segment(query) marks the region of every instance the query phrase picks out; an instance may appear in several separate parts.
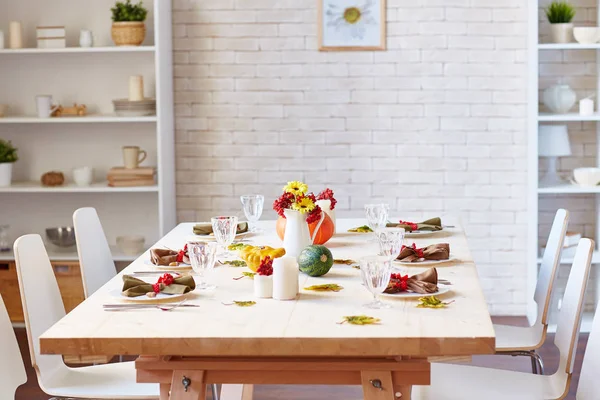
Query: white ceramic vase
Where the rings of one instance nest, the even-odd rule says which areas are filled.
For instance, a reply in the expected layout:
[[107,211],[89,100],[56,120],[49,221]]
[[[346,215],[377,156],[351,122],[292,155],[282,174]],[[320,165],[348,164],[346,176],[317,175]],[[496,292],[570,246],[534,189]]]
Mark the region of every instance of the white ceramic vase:
[[334,228],[334,235],[336,232],[336,215],[335,210],[331,210],[331,200],[317,200],[316,203],[330,218],[332,220]]
[[543,93],[543,103],[554,113],[563,114],[568,112],[574,105],[576,101],[576,93],[571,89],[569,85],[558,84],[548,88]]
[[325,217],[325,213],[321,213],[321,218],[315,229],[312,237],[310,236],[308,224],[306,220],[308,214],[303,214],[298,211],[289,209],[285,209],[284,214],[286,218],[286,224],[283,242],[283,246],[286,252],[286,256],[297,258],[302,250],[313,243],[316,235]]
[[573,23],[557,23],[550,25],[551,29],[551,37],[553,43],[569,43],[574,42],[573,29]]
[[254,276],[254,296],[258,298],[271,298],[273,295],[273,276],[257,275]]
[[11,185],[12,173],[13,163],[0,163],[0,187],[6,187]]

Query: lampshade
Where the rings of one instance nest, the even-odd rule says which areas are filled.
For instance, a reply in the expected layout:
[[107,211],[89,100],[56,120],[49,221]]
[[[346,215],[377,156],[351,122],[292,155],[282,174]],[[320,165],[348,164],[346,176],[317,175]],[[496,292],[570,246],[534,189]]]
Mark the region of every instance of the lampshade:
[[571,155],[571,152],[568,134],[568,130],[566,125],[542,125],[539,127],[538,150],[539,156],[550,157],[558,157]]

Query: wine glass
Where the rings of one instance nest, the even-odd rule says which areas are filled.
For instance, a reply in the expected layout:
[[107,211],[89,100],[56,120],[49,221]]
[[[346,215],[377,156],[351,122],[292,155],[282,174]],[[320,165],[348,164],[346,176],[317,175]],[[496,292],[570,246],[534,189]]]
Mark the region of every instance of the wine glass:
[[249,223],[250,232],[260,232],[256,225],[262,214],[264,202],[264,195],[243,195],[240,197],[242,204],[244,213]]
[[374,297],[373,302],[364,305],[364,307],[375,309],[390,308],[389,304],[384,303],[379,299],[379,295],[387,288],[391,275],[392,265],[388,256],[368,256],[360,259],[360,271],[364,284]]
[[389,211],[389,204],[380,203],[378,204],[365,204],[365,210],[368,226],[376,233],[381,229],[385,227],[387,223]]
[[213,233],[218,244],[224,248],[224,256],[230,255],[230,252],[228,250],[228,246],[232,244],[235,238],[238,226],[238,217],[234,216],[219,216],[211,218]]
[[390,261],[395,260],[399,255],[402,249],[405,233],[405,228],[384,228],[379,230],[376,234],[379,242],[380,251],[380,255],[387,256]]
[[214,268],[216,260],[217,244],[213,242],[190,242],[187,244],[188,254],[192,267],[192,268],[199,278],[199,282],[197,284],[197,288],[202,290],[215,289],[217,285],[210,284],[206,282],[206,275],[210,273]]

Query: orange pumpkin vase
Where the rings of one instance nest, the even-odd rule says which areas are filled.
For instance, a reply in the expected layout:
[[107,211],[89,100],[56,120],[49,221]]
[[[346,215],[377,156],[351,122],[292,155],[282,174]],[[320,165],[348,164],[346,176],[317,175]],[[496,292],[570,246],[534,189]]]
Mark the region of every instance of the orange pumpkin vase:
[[[320,228],[316,235],[314,242],[315,245],[321,245],[326,243],[334,234],[334,225],[332,220],[326,213]],[[286,219],[282,217],[279,217],[276,224],[276,230],[278,235],[281,240],[283,240],[285,231],[286,223]],[[316,221],[309,224],[309,231],[312,238],[315,229],[319,222],[320,221]]]

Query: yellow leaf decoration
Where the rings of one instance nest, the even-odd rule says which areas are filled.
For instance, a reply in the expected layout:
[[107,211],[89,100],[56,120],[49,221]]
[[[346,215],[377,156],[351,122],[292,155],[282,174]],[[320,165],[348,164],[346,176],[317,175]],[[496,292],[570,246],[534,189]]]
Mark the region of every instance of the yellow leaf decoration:
[[435,296],[430,296],[426,297],[419,298],[420,303],[416,306],[419,308],[444,308],[448,305],[452,303],[454,301],[448,302],[443,302],[438,298]]
[[306,290],[316,291],[323,292],[329,291],[334,292],[338,292],[342,290],[343,288],[342,286],[335,284],[323,284],[319,285],[315,285],[303,288]]
[[254,279],[254,276],[257,274],[253,272],[242,272],[242,276],[236,278],[232,278],[235,280],[239,280],[245,277],[247,277],[251,279]]
[[241,243],[234,243],[228,246],[228,250],[235,251],[243,249],[246,245],[247,244]]
[[365,225],[358,227],[349,229],[348,232],[361,233],[366,233],[373,232],[371,228],[369,226]]
[[235,305],[239,307],[250,307],[255,305],[257,303],[254,301],[234,301],[231,303],[221,303],[224,305],[228,306]]
[[229,265],[233,267],[243,267],[247,266],[247,263],[245,261],[241,260],[231,260],[229,261],[222,261],[221,263],[225,265]]
[[338,264],[349,265],[356,264],[356,261],[349,259],[334,259],[334,264]]
[[340,322],[337,324],[343,324],[347,322],[347,323],[355,325],[363,325],[378,324],[380,321],[380,319],[364,315],[359,315],[357,316],[347,316],[343,317],[344,319]]

